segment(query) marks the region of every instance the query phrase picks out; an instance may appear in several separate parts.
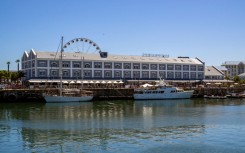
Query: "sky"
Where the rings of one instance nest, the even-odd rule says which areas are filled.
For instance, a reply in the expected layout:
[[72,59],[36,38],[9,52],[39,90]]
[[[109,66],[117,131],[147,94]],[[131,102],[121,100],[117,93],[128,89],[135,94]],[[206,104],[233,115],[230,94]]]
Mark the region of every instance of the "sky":
[[207,66],[218,66],[227,61],[244,61],[245,56],[245,0],[1,0],[0,11],[0,70],[7,70],[7,61],[11,61],[10,70],[17,70],[16,60],[21,58],[24,52],[33,49],[37,51],[57,51],[61,36],[64,36],[64,43],[76,38],[87,38],[95,42],[103,51],[107,51],[109,54],[130,55],[141,55],[144,53],[163,54],[167,54],[171,57],[186,56],[193,58],[197,57],[206,63]]

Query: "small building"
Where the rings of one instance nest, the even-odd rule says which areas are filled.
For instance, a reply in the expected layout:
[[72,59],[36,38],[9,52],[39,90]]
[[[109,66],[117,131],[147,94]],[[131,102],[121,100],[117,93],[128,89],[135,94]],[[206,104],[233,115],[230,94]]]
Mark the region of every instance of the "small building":
[[224,73],[218,69],[214,66],[206,66],[205,69],[205,80],[224,80]]

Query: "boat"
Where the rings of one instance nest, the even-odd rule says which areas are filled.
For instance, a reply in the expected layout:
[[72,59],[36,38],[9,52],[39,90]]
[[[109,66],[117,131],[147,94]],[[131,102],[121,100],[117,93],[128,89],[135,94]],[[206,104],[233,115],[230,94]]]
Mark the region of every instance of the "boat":
[[238,93],[231,92],[233,93],[227,93],[227,97],[230,98],[245,98],[245,91]]
[[[47,103],[53,103],[76,102],[87,102],[92,100],[93,99],[93,95],[92,92],[84,91],[82,90],[83,86],[82,87],[80,90],[76,89],[63,89],[62,86],[62,73],[60,73],[60,81],[59,96],[58,94],[54,92],[50,93],[46,93],[42,95]],[[62,72],[62,59],[64,50],[63,47],[63,36],[61,39],[61,48],[59,61],[60,65],[59,67],[59,71]],[[83,71],[82,72],[83,74]]]
[[186,91],[180,88],[167,84],[160,78],[160,79],[159,83],[155,85],[151,85],[147,84],[141,86],[141,88],[135,89],[134,92],[133,96],[135,100],[155,100],[174,99],[188,99],[192,97],[194,90],[186,90]]
[[227,99],[227,95],[204,95],[204,98],[215,99]]

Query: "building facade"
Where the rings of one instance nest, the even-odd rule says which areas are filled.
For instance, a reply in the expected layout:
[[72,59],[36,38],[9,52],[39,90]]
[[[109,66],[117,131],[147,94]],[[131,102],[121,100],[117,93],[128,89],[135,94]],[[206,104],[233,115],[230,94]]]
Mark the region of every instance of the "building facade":
[[237,75],[241,74],[245,72],[245,61],[227,61],[223,63],[222,66],[225,66],[227,69],[227,77],[233,78],[235,76],[239,76]]
[[224,80],[225,76],[223,72],[214,66],[206,66],[205,69],[205,80]]
[[62,58],[62,63],[59,61],[60,53],[50,52],[44,52],[34,51],[33,49],[28,52],[24,51],[22,58],[22,71],[26,74],[25,80],[36,79],[58,79],[61,73],[64,79],[71,79],[75,80],[79,79],[96,80],[116,80],[120,79],[125,80],[158,80],[160,77],[167,80],[200,80],[204,79],[205,63],[197,58],[192,58],[184,57],[174,58],[155,56],[156,57],[148,56],[149,57],[143,56],[115,55],[108,55],[106,58],[102,57],[98,54],[84,54],[78,53],[64,52]]

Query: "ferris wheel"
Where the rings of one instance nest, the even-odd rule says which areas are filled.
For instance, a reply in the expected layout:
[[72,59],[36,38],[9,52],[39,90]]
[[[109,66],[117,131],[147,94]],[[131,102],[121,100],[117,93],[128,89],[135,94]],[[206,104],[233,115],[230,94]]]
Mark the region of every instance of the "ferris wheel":
[[74,39],[73,39],[63,45],[63,48],[65,52],[69,52],[84,53],[100,53],[102,52],[100,48],[96,43],[89,39],[85,38],[76,38]]

